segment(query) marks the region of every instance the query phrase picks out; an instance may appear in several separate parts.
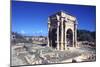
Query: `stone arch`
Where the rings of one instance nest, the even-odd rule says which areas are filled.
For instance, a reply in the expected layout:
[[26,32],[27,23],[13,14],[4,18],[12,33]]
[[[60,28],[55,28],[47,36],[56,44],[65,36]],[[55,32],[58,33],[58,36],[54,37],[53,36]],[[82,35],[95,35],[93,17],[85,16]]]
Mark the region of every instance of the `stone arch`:
[[66,38],[67,46],[68,46],[72,47],[73,45],[73,33],[72,29],[68,28],[70,29],[67,29],[66,34]]

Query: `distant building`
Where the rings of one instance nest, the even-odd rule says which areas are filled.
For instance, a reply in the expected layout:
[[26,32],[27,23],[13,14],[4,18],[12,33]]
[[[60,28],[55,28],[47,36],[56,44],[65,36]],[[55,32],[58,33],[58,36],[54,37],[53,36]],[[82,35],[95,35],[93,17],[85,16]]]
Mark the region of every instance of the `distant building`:
[[77,45],[77,21],[76,17],[70,15],[63,11],[59,11],[61,12],[58,12],[50,16],[49,15],[48,22],[48,33],[49,31],[48,38],[48,46],[51,47],[52,47],[58,50],[66,50],[67,47],[76,47]]
[[46,41],[47,39],[47,37],[41,36],[33,36],[32,39],[34,41]]

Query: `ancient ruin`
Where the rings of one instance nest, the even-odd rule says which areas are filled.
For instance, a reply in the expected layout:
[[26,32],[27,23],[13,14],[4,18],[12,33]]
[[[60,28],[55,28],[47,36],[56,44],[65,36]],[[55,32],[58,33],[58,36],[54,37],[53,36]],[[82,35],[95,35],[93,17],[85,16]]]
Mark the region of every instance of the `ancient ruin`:
[[61,63],[70,63],[68,62],[73,63],[80,62],[91,61],[95,61],[96,59],[96,55],[95,46],[94,48],[95,43],[94,42],[82,41],[77,41],[77,31],[78,33],[77,28],[77,21],[76,17],[73,16],[63,11],[59,11],[61,12],[58,12],[50,16],[49,15],[48,22],[48,37],[42,36],[25,36],[19,35],[16,33],[12,33],[11,42],[11,66],[24,65],[31,65],[44,64]]
[[48,45],[49,47],[53,47],[54,49],[61,50],[66,50],[67,47],[77,47],[77,21],[76,17],[73,16],[68,14],[69,13],[63,12],[65,11],[62,11],[58,12],[50,16],[49,15],[48,22]]

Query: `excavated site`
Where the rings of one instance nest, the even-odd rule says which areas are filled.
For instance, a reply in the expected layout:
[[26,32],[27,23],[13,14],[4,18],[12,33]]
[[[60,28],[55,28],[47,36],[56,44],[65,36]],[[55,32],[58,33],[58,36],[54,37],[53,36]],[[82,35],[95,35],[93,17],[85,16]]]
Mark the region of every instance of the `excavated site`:
[[96,60],[96,56],[95,49],[85,46],[87,47],[84,46],[81,46],[76,48],[72,47],[68,47],[67,50],[62,51],[60,50],[56,50],[50,47],[37,45],[38,44],[24,43],[17,43],[19,44],[11,45],[11,64],[12,66],[23,65],[33,65],[42,64],[46,64],[61,63],[69,63],[74,62],[72,63],[77,62],[91,61],[95,61]]

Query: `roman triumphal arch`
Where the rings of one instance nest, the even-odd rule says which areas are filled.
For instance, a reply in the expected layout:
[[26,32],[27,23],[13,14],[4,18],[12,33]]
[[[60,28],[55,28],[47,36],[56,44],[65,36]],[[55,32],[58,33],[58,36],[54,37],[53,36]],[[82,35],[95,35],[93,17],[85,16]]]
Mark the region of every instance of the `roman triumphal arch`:
[[59,12],[58,12],[48,17],[48,46],[58,50],[66,50],[68,46],[69,47],[76,47],[77,45],[77,21],[76,17],[73,16],[66,13],[67,12],[61,11]]

